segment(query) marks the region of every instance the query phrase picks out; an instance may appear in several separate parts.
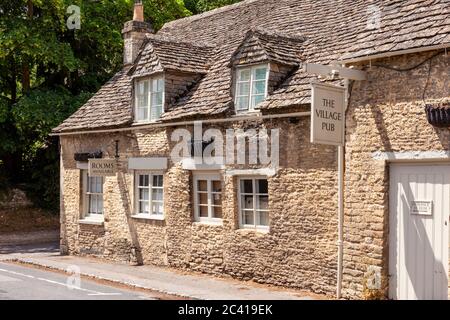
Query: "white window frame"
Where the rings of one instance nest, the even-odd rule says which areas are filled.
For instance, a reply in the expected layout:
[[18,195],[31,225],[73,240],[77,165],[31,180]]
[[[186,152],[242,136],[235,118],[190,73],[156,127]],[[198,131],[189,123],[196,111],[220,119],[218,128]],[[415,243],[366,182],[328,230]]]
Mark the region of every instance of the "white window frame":
[[[101,222],[104,221],[104,177],[89,177],[88,170],[81,170],[82,182],[81,188],[82,196],[82,209],[81,220],[89,220]],[[100,213],[89,212],[90,201],[90,197],[97,197],[95,198],[102,197],[102,212]],[[101,179],[102,193],[94,193],[89,191],[90,185],[89,178],[97,179]]]
[[[255,80],[255,75],[256,69],[266,68],[265,89],[264,95],[264,99],[266,99],[268,94],[268,86],[270,70],[270,64],[257,64],[259,65],[254,65],[242,67],[238,67],[236,70],[235,79],[235,109],[237,113],[250,112],[259,111],[258,105],[252,106],[252,97],[256,95],[252,95],[254,83],[262,80]],[[248,95],[239,95],[239,85],[242,83],[246,83],[249,82],[249,91]],[[238,109],[238,100],[243,97],[248,97],[248,102],[247,109]],[[250,71],[250,79],[247,81],[240,81],[241,75],[243,71]]]
[[[165,179],[163,171],[143,170],[135,170],[134,175],[134,217],[139,218],[149,219],[156,220],[165,220],[165,198],[164,191]],[[140,186],[140,175],[149,175],[149,186],[147,187],[149,190],[149,213],[140,212],[140,189],[146,188]],[[154,201],[152,196],[154,189],[162,190],[162,200],[155,202],[161,203],[162,207],[162,214],[154,214],[152,211],[153,203]],[[157,186],[153,186],[153,176],[162,176],[163,180],[162,187]]]
[[[165,78],[163,74],[158,76],[150,77],[146,78],[136,79],[134,83],[134,109],[135,123],[149,123],[159,121],[160,117],[153,119],[152,116],[152,111],[151,113],[153,107],[152,102],[153,101],[152,96],[159,92],[153,90],[154,86],[154,81],[162,81],[162,95],[161,116],[165,112],[164,108],[165,102]],[[147,119],[139,119],[139,109],[143,109],[139,107],[139,99],[140,95],[138,94],[139,90],[139,84],[147,82],[149,87],[147,99],[148,99],[147,114]]]
[[[223,213],[224,182],[220,174],[212,173],[204,173],[202,174],[194,174],[193,181],[194,203],[194,214],[196,222],[218,224],[223,224]],[[199,198],[198,196],[200,191],[198,189],[198,180],[207,180],[207,191],[206,191],[208,199],[208,217],[200,217],[199,206]],[[222,186],[221,198],[221,202],[220,206],[222,210],[222,218],[214,218],[212,214],[212,208],[217,206],[213,205],[213,194],[216,194],[212,190],[212,181],[220,181]]]
[[[269,183],[267,176],[242,176],[237,178],[238,188],[238,193],[239,215],[239,225],[241,229],[249,229],[267,232],[270,230],[270,208],[263,210],[257,210],[257,196],[262,195],[267,195],[262,193],[256,193],[256,180],[265,180]],[[253,195],[253,207],[252,211],[253,211],[254,220],[255,224],[251,225],[247,224],[244,224],[244,217],[243,215],[245,210],[242,202],[242,195]],[[256,224],[257,218],[257,211],[262,211],[267,212],[269,221],[269,225],[265,226]],[[248,193],[242,193],[241,180],[252,180],[252,190],[253,190],[252,194]],[[269,189],[267,194],[268,200],[268,205],[270,200]]]

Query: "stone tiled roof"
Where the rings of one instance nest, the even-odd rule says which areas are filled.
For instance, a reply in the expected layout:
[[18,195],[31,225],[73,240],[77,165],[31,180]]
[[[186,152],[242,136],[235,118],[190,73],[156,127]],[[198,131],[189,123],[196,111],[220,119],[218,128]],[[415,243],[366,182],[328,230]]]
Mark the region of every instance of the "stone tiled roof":
[[210,66],[210,61],[215,47],[205,44],[195,44],[170,38],[166,36],[153,35],[149,35],[143,49],[136,60],[135,65],[132,71],[132,76],[145,76],[157,72],[168,70],[174,70],[184,72],[206,74]]
[[[299,56],[291,50],[292,47],[275,36],[264,36],[264,33],[286,38],[305,39],[298,45],[303,61],[326,64],[334,60],[352,59],[427,46],[450,44],[450,0],[324,0],[247,0],[236,4],[211,11],[203,14],[174,21],[165,25],[158,35],[195,46],[198,43],[206,43],[215,48],[205,75],[190,91],[176,102],[163,117],[163,120],[171,120],[187,117],[209,116],[232,111],[231,85],[232,81],[230,62],[249,35],[249,30],[265,30],[259,35],[253,34],[254,39],[270,58],[292,62]],[[122,70],[84,106],[55,131],[70,130],[127,125],[131,120],[131,99],[126,100],[131,94],[131,89]],[[305,74],[300,66],[270,97],[260,106],[263,110],[310,103],[310,85],[311,75]],[[160,47],[173,48],[164,52],[169,60],[172,56],[178,62],[177,51],[168,42]],[[146,47],[142,55],[148,57],[155,48],[150,49]]]
[[288,37],[281,34],[273,33],[268,33],[257,29],[248,31],[243,41],[231,58],[231,65],[251,64],[265,61],[269,61],[292,66],[299,66],[302,59],[302,53],[304,48],[302,44],[306,39],[303,37]]

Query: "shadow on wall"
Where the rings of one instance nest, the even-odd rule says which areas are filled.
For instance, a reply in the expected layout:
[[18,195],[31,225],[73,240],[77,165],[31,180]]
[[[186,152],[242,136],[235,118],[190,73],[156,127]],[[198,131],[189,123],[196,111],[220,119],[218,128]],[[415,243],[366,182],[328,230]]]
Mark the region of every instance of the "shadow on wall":
[[127,224],[131,238],[132,244],[131,252],[132,258],[131,256],[132,261],[139,265],[143,265],[143,259],[142,252],[137,231],[134,222],[132,218],[132,214],[130,206],[130,191],[126,182],[125,173],[120,171],[119,170],[118,177],[118,183],[120,192],[121,202],[123,207],[123,211],[125,214],[127,220]]

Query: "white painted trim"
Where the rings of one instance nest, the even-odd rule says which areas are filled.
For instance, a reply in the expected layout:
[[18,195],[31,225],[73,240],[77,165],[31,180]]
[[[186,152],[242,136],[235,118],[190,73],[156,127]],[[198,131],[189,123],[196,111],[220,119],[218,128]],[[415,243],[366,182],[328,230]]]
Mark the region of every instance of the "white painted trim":
[[[145,217],[150,220],[165,220],[165,183],[166,178],[162,171],[152,170],[135,170],[133,176],[134,183],[133,202],[133,213],[132,218],[141,218]],[[140,203],[139,194],[139,175],[149,175],[149,211],[152,211],[152,206],[153,198],[152,194],[154,186],[153,185],[153,176],[157,175],[161,175],[163,178],[163,184],[162,188],[163,192],[162,205],[162,211],[163,209],[162,215],[154,214],[150,212],[148,214],[144,213],[139,213],[139,201]]]
[[[260,193],[256,193],[256,183],[255,185],[256,180],[265,178],[264,176],[258,175],[254,176],[243,176],[238,178],[237,181],[238,186],[237,187],[238,197],[239,225],[239,229],[241,230],[256,231],[260,232],[269,233],[270,231],[270,222],[271,224],[270,215],[270,208],[266,209],[269,215],[269,225],[267,226],[260,225],[256,225],[256,196]],[[242,199],[241,184],[241,180],[247,180],[245,179],[252,180],[253,188],[253,212],[255,215],[254,217],[255,221],[255,225],[248,225],[243,223],[242,211]],[[267,194],[270,202],[270,195],[269,190]]]
[[87,162],[83,162],[77,161],[76,164],[77,169],[84,170],[88,170],[89,168],[89,163]]
[[195,163],[195,159],[194,158],[190,158],[184,159],[181,161],[182,168],[185,170],[197,171],[220,170],[225,170],[224,159],[220,157],[216,157],[215,159],[214,157],[214,164],[207,164],[203,163],[199,164]]
[[130,217],[134,219],[149,220],[164,221],[165,219],[164,215],[161,216],[153,215],[135,214],[137,215],[133,215]]
[[128,169],[141,170],[166,170],[168,167],[168,159],[164,157],[156,157],[154,158],[129,158],[128,161]]
[[429,46],[417,48],[396,51],[383,53],[379,54],[367,55],[362,57],[346,59],[341,60],[340,62],[344,64],[354,63],[385,58],[391,57],[394,56],[410,54],[436,50],[448,48],[450,47],[450,43],[445,43],[447,44],[442,44],[433,46]]
[[97,219],[86,217],[88,218],[79,219],[78,223],[80,224],[91,225],[104,225],[104,220],[102,219]]
[[278,170],[274,168],[263,168],[261,169],[230,169],[225,171],[225,175],[230,176],[265,176],[270,177],[276,175],[276,174]]
[[[204,224],[223,225],[223,218],[212,218],[213,199],[212,201],[212,181],[220,181],[222,186],[222,196],[221,194],[222,201],[221,205],[222,211],[222,217],[223,217],[223,200],[224,186],[224,182],[220,173],[201,173],[193,175],[193,188],[192,188],[194,195],[194,214],[195,222]],[[207,180],[207,187],[208,209],[208,217],[200,217],[199,210],[199,204],[197,184],[199,180]]]
[[[150,124],[140,125],[135,124],[130,127],[113,129],[102,129],[96,130],[76,131],[72,132],[52,133],[48,136],[66,136],[88,134],[108,133],[150,129],[155,129],[160,128],[182,126],[193,125],[199,121],[190,121],[159,123],[154,123]],[[204,124],[209,124],[222,123],[242,121],[250,120],[255,121],[267,119],[289,118],[296,117],[309,117],[312,113],[308,111],[303,112],[299,112],[282,114],[277,114],[261,115],[260,113],[256,113],[249,116],[235,116],[227,118],[217,119],[208,119],[200,121]]]
[[412,151],[390,152],[385,152],[377,151],[372,153],[372,158],[375,160],[394,161],[417,160],[446,160],[450,161],[450,151]]

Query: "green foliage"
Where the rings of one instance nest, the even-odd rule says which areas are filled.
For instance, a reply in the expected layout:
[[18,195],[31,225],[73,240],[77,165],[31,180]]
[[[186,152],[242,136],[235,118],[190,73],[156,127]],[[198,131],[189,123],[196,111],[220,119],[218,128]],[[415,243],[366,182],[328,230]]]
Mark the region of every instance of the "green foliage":
[[[0,142],[0,185],[15,184],[26,185],[29,197],[39,206],[57,211],[59,187],[59,160],[57,139],[48,136],[51,130],[69,116],[90,98],[104,82],[122,67],[123,41],[121,31],[125,22],[131,19],[134,0],[0,0]],[[237,0],[143,0],[147,20],[151,21],[156,31],[166,22],[235,2]],[[72,12],[66,12],[70,5],[80,6],[81,22],[81,30],[68,30],[66,23]]]
[[189,9],[192,13],[196,14],[201,13],[227,5],[233,4],[241,1],[243,0],[184,0],[185,5],[187,9]]

